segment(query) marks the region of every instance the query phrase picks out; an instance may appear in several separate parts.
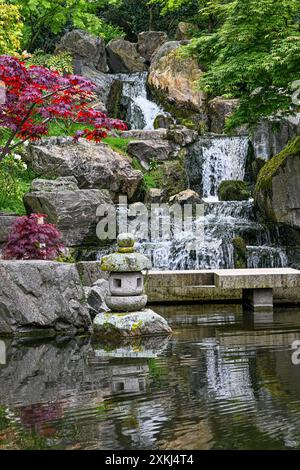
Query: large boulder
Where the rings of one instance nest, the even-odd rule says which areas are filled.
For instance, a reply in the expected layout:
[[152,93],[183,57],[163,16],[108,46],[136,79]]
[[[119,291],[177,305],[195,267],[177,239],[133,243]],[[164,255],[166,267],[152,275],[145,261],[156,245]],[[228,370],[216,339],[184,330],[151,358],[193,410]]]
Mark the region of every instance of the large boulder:
[[208,102],[208,107],[210,126],[210,131],[214,133],[223,134],[226,121],[233,113],[237,108],[239,104],[239,99],[227,99],[221,96],[222,97],[217,97]]
[[263,120],[257,127],[252,130],[251,135],[251,139],[254,151],[256,157],[268,160],[282,151],[287,146],[289,142],[299,134],[300,130],[300,112],[297,115],[279,119],[273,118]]
[[141,172],[133,169],[128,158],[114,151],[107,145],[103,143],[97,144],[80,139],[78,143],[74,143],[72,138],[50,138],[28,146],[25,159],[36,173],[46,178],[53,178],[63,176],[75,176],[81,189],[108,189],[114,199],[120,194],[127,195],[130,201],[139,194],[143,180],[143,176]]
[[267,220],[274,222],[281,223],[294,228],[300,229],[300,193],[299,189],[300,173],[300,135],[290,142],[290,144],[281,152],[266,163],[260,171],[255,191],[255,197],[256,203]]
[[102,72],[107,72],[108,70],[105,43],[102,38],[94,36],[83,30],[76,29],[64,34],[56,48],[56,52],[67,52],[71,54],[74,60],[75,73],[81,74],[82,68],[84,65]]
[[48,216],[47,222],[55,224],[62,234],[64,245],[70,247],[81,246],[86,245],[90,246],[99,244],[100,242],[96,234],[97,218],[96,213],[99,205],[104,204],[114,205],[107,190],[79,190],[72,177],[70,178],[60,178],[56,181],[48,180],[34,180],[32,184],[31,191],[24,196],[24,203],[29,213],[41,213]]
[[157,140],[141,140],[131,141],[128,145],[127,152],[132,156],[137,158],[141,163],[144,168],[149,169],[152,162],[156,162],[170,160],[175,159],[179,151],[179,147],[175,144],[167,140],[155,139]]
[[112,117],[118,117],[121,103],[123,88],[123,84],[121,80],[115,79],[112,75],[103,73],[89,67],[85,66],[82,68],[81,75],[88,79],[96,85],[95,93],[98,101],[95,103],[94,107],[99,110],[107,114]]
[[164,44],[168,40],[166,32],[156,31],[147,31],[139,33],[138,38],[138,50],[139,54],[149,62],[151,61],[151,58],[158,48]]
[[173,196],[169,199],[169,203],[172,204],[179,204],[183,206],[185,205],[192,204],[200,204],[202,203],[202,199],[200,198],[199,194],[194,191],[190,189],[181,192],[180,193]]
[[57,332],[74,334],[79,329],[87,329],[91,327],[91,320],[85,300],[83,288],[75,265],[43,261],[0,261],[0,276],[1,280],[0,297],[0,334],[23,334],[30,333],[35,330],[46,335]]
[[162,104],[175,115],[190,117],[191,114],[198,114],[204,117],[206,116],[206,95],[198,89],[198,83],[202,73],[196,60],[192,58],[183,57],[179,52],[181,42],[171,42],[163,45],[154,56],[152,62],[148,79],[149,86],[153,94],[158,100]]
[[144,60],[140,55],[137,48],[137,44],[129,42],[123,39],[113,39],[108,43],[107,48],[107,52],[109,68],[112,73],[127,73],[142,72],[147,70]]
[[0,245],[6,242],[8,238],[11,228],[13,224],[16,220],[17,218],[16,214],[10,213],[4,213],[0,212]]

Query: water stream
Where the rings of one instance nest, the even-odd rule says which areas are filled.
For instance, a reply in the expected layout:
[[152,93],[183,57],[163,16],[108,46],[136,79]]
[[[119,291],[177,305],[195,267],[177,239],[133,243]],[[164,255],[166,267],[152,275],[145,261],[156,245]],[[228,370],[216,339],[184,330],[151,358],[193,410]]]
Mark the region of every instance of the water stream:
[[153,101],[149,99],[147,89],[147,72],[141,72],[143,73],[125,74],[118,74],[116,78],[123,82],[123,105],[126,109],[126,121],[129,122],[131,128],[133,129],[152,130],[155,118],[159,115],[167,114],[164,110]]

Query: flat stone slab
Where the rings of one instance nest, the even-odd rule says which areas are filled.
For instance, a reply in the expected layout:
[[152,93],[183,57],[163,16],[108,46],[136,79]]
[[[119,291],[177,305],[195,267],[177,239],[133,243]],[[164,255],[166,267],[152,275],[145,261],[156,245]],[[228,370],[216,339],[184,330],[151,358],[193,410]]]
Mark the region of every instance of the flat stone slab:
[[300,287],[300,271],[290,268],[282,268],[266,269],[248,269],[226,270],[218,270],[214,271],[215,285],[220,288],[229,289],[264,289],[277,288]]

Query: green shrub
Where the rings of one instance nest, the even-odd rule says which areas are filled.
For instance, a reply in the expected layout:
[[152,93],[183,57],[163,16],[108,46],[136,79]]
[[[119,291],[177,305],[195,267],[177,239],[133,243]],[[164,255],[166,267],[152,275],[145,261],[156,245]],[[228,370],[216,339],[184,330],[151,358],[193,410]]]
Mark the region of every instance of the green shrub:
[[43,66],[60,73],[73,74],[73,59],[71,55],[66,52],[62,52],[58,54],[48,54],[41,50],[37,50],[27,62],[28,65],[34,65]]

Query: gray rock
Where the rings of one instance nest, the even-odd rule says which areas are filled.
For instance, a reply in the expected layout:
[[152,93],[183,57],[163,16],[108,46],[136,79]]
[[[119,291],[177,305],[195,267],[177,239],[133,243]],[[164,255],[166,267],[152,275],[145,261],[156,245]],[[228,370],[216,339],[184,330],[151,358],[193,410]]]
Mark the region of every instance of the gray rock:
[[148,204],[158,204],[164,202],[166,195],[166,194],[165,190],[157,188],[150,188],[147,193],[145,197],[145,203]]
[[128,196],[131,201],[139,191],[143,181],[143,176],[141,172],[133,169],[129,160],[124,156],[114,151],[107,145],[103,143],[97,144],[81,139],[76,145],[71,138],[51,138],[42,140],[38,143],[28,145],[24,159],[31,164],[34,171],[46,177],[75,176],[78,182],[78,186],[83,189],[106,189],[110,191],[112,197],[116,198],[120,193]]
[[208,102],[209,115],[210,127],[210,131],[214,133],[221,134],[224,132],[224,128],[227,118],[229,118],[237,108],[239,104],[239,99],[227,99],[223,97],[217,97]]
[[102,38],[94,36],[83,30],[76,29],[64,34],[56,48],[56,52],[69,52],[72,56],[74,60],[75,73],[82,74],[82,66],[87,66],[95,69],[101,72],[107,72],[108,70],[105,43]]
[[174,118],[171,116],[169,115],[165,115],[161,114],[163,115],[158,115],[155,119],[153,125],[155,130],[160,129],[169,129],[170,127],[171,126],[175,124]]
[[131,43],[123,39],[112,39],[108,44],[106,49],[107,51],[108,62],[109,68],[112,73],[128,73],[141,72],[146,70],[147,68],[144,62],[144,60],[139,54],[137,48],[137,44]]
[[169,41],[165,43],[164,43],[160,48],[156,50],[151,59],[151,66],[155,66],[159,61],[159,60],[167,55],[174,50],[178,49],[182,44],[180,41]]
[[168,336],[173,332],[165,319],[150,309],[146,309],[139,312],[132,313],[127,315],[109,314],[98,314],[94,320],[94,332],[104,337],[124,337],[139,336],[162,335]]
[[278,154],[280,152],[287,146],[288,142],[299,134],[300,128],[300,114],[296,115],[298,116],[285,118],[280,120],[276,119],[263,120],[251,133],[251,141],[254,148],[255,156],[267,160]]
[[[62,234],[64,245],[69,247],[100,244],[96,234],[97,219],[96,212],[99,205],[104,204],[114,205],[107,190],[73,190],[55,189],[55,182],[49,181],[45,181],[46,189],[38,191],[36,189],[32,192],[28,193],[24,196],[24,203],[28,212],[41,213],[48,216],[47,222],[55,224]],[[37,183],[33,182],[33,188],[42,187],[40,179]],[[60,182],[64,180],[64,178],[60,178]]]
[[81,281],[84,286],[90,287],[97,283],[98,280],[102,279],[107,280],[109,276],[108,273],[101,271],[101,265],[99,261],[82,261],[75,264]]
[[197,132],[184,126],[173,126],[167,130],[167,138],[172,141],[181,146],[182,147],[195,143],[199,137]]
[[54,180],[36,179],[32,181],[31,186],[31,192],[41,191],[44,192],[70,191],[75,191],[79,190],[76,178],[71,176],[72,177],[61,177]]
[[18,217],[14,214],[4,213],[0,213],[0,244],[5,243],[8,239],[9,234],[11,230],[12,226]]
[[152,56],[157,50],[161,46],[168,40],[166,32],[156,31],[145,31],[147,32],[142,32],[138,34],[138,53],[148,61],[150,61]]
[[137,158],[141,163],[144,168],[149,169],[151,161],[155,161],[159,162],[161,161],[172,160],[176,158],[180,149],[172,142],[165,140],[161,140],[157,139],[155,140],[141,140],[133,141],[129,142],[127,149],[128,153],[132,156]]
[[83,288],[75,265],[43,261],[0,261],[0,276],[1,280],[0,297],[0,334],[17,334],[29,332],[35,329],[50,329],[58,331],[74,331],[74,329],[87,329],[92,325],[85,299]]
[[178,204],[182,205],[189,204],[200,204],[202,203],[202,199],[200,198],[199,194],[194,191],[190,189],[186,189],[188,190],[183,191],[180,193],[171,197],[169,200],[170,204]]
[[167,129],[157,129],[155,130],[131,130],[122,132],[122,137],[129,139],[140,140],[154,140],[158,139],[162,140],[167,139]]
[[105,302],[105,298],[109,291],[109,285],[108,281],[103,279],[99,279],[94,284],[89,290],[87,297],[87,301],[89,306],[92,311],[96,313],[100,313],[109,311],[109,309]]
[[255,197],[256,203],[262,213],[268,221],[284,224],[292,228],[300,229],[300,193],[299,189],[300,173],[300,137],[297,137],[280,153],[268,162],[262,169],[259,175],[257,185],[255,189]]
[[117,112],[120,107],[123,87],[123,83],[119,80],[117,80],[111,75],[103,73],[86,66],[82,68],[81,74],[86,78],[94,83],[97,87],[95,92],[99,101],[95,104],[94,108],[106,113],[110,116],[117,117]]

